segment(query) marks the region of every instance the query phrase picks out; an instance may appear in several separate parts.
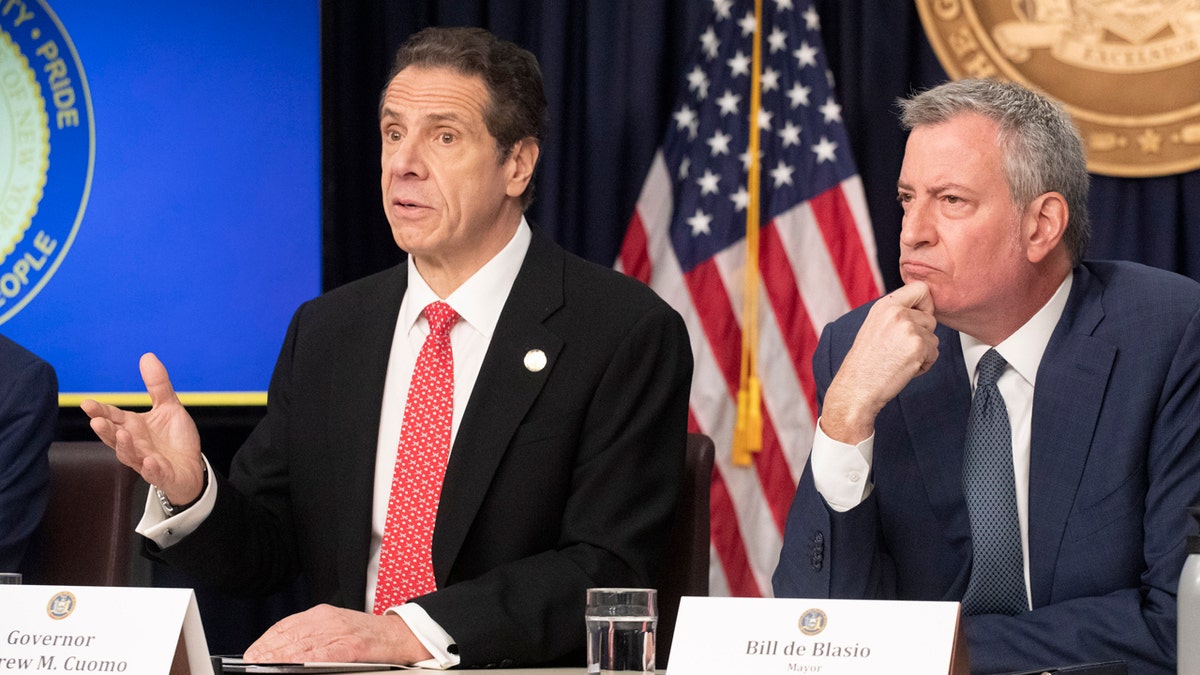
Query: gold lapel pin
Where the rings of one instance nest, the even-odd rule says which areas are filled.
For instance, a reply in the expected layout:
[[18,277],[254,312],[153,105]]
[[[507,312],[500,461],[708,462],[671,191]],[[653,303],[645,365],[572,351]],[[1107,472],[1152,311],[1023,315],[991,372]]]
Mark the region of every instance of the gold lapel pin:
[[544,369],[547,364],[547,358],[545,352],[539,349],[531,349],[525,354],[523,363],[527,370],[534,373],[539,372]]

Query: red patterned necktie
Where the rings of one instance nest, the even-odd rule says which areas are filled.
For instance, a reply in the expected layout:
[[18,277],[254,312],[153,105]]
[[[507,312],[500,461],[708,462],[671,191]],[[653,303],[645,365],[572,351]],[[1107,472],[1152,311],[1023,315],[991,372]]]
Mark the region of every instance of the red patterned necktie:
[[432,538],[450,445],[453,404],[453,358],[449,333],[460,316],[448,305],[439,301],[428,305],[424,310],[430,329],[416,361],[405,407],[382,544],[373,613],[379,614],[410,599],[436,590],[431,555]]

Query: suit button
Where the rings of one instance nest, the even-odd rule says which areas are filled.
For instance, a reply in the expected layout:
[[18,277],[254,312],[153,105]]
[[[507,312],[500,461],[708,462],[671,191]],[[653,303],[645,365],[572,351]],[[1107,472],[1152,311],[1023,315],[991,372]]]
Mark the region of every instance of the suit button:
[[822,532],[817,531],[813,533],[811,544],[810,563],[814,571],[820,571],[823,566],[824,544],[824,537]]

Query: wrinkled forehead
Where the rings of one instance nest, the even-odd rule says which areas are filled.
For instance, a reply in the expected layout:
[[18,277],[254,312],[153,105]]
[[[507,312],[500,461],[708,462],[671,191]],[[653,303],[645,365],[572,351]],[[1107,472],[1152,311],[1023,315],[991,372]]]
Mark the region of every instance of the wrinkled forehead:
[[931,184],[968,184],[974,181],[1000,183],[994,187],[1007,189],[1004,171],[1004,156],[998,140],[998,125],[989,118],[973,114],[956,116],[943,122],[915,126],[910,133],[907,141],[898,184],[903,187],[920,189]]
[[383,92],[380,104],[380,116],[426,117],[431,116],[451,116],[482,121],[491,97],[481,76],[464,74],[450,67],[430,67],[413,65],[405,68],[395,75]]

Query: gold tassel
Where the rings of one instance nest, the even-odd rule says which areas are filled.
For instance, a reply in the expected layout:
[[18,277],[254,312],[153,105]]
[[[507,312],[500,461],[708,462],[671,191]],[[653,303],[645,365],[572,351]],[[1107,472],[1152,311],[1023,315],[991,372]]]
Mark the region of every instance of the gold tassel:
[[750,97],[748,154],[749,158],[748,183],[749,201],[747,207],[745,282],[743,292],[742,351],[740,381],[737,399],[737,420],[733,435],[732,464],[736,466],[751,466],[754,454],[762,449],[761,387],[757,374],[757,307],[759,279],[758,257],[759,253],[760,187],[761,166],[759,156],[760,142],[758,119],[761,103],[761,32],[762,0],[755,0],[756,24],[752,54],[751,93]]

